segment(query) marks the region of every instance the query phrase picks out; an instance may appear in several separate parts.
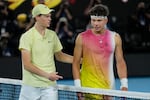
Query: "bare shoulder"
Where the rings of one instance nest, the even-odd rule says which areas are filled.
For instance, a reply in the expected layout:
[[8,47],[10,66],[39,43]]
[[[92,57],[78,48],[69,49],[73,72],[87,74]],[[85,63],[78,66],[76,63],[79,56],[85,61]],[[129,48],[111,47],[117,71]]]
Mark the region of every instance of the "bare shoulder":
[[121,38],[119,34],[120,33],[115,33],[115,38]]
[[79,33],[76,38],[76,41],[81,41],[82,39],[82,35],[81,34],[83,33]]
[[81,34],[83,33],[79,33],[77,36],[77,38],[81,38]]
[[79,33],[76,38],[75,42],[76,46],[81,46],[82,44],[82,33]]
[[120,33],[115,33],[115,40],[117,44],[123,43],[122,42],[122,40],[120,35],[118,34]]

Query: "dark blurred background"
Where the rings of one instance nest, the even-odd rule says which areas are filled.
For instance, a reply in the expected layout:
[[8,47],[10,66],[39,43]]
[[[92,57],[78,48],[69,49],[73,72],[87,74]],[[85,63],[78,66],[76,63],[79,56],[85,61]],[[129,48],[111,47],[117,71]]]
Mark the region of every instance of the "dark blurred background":
[[[57,0],[55,1],[55,5],[51,5],[54,3],[49,3],[42,0],[4,0],[0,0],[0,77],[8,77],[12,78],[21,79],[22,73],[21,63],[20,56],[20,52],[18,49],[19,40],[20,36],[34,24],[34,20],[32,18],[31,14],[31,10],[36,3],[43,3],[49,6],[51,8],[56,10],[52,14],[52,22],[50,28],[56,32],[63,46],[63,52],[73,55],[74,43],[77,35],[81,32],[85,30],[90,27],[88,12],[89,9],[96,4],[102,3],[108,6],[110,11],[110,15],[108,16],[109,20],[107,27],[111,30],[115,31],[121,35],[123,43],[123,49],[128,68],[128,73],[129,77],[141,77],[150,76],[150,38],[149,40],[150,34],[150,0],[62,0],[56,4]],[[71,64],[67,64],[58,62],[56,62],[57,69],[59,73],[63,75],[67,79],[72,78]],[[14,2],[21,2],[18,4]],[[49,1],[51,0],[46,0]]]

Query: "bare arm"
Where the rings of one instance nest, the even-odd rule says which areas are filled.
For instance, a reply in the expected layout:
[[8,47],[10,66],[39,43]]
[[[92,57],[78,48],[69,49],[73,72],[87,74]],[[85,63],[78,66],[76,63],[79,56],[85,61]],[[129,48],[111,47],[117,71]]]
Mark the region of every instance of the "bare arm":
[[74,51],[74,54],[73,65],[72,69],[73,75],[74,80],[80,80],[80,65],[82,58],[82,41],[81,34],[79,34],[76,40]]
[[66,13],[68,19],[71,20],[72,20],[72,16],[70,12],[66,7],[64,10]]
[[[120,38],[119,34],[116,34],[115,37],[116,47],[115,51],[116,63],[118,75],[121,81],[121,79],[127,79],[127,68],[126,63],[123,56],[122,43],[121,36]],[[120,88],[123,90],[127,90],[127,88],[125,87]]]
[[60,78],[61,78],[63,77],[58,75],[57,76],[58,72],[48,73],[40,69],[36,66],[32,64],[30,52],[28,50],[22,49],[21,52],[22,57],[22,61],[24,65],[24,69],[30,71],[30,72],[38,75],[44,77],[53,81],[58,80]]
[[60,26],[60,21],[58,21],[56,25],[55,32],[58,34]]
[[94,2],[94,0],[90,0],[90,1],[87,7],[84,12],[85,15],[88,15],[89,11],[92,6]]
[[62,52],[63,51],[60,51],[55,53],[56,60],[66,63],[72,63],[73,61],[73,56],[67,54]]
[[61,5],[58,11],[58,13],[57,11],[55,17],[58,18],[59,18],[63,9],[63,5]]

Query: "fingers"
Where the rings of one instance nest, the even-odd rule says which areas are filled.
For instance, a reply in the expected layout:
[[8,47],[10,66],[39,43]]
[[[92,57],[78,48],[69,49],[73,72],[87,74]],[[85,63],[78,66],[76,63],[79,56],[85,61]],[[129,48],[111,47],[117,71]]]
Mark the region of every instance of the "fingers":
[[61,79],[63,79],[63,77],[59,75],[58,76],[58,72],[52,72],[54,73],[50,73],[49,76],[49,80],[54,81]]

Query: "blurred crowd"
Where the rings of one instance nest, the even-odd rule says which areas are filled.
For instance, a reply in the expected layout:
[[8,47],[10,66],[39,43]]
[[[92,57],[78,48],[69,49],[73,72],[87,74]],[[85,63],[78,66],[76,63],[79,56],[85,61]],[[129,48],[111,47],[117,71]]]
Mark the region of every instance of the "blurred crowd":
[[149,50],[150,44],[150,38],[149,40],[150,34],[150,3],[148,4],[144,3],[146,2],[141,1],[136,5],[135,12],[129,16],[127,22],[128,20],[127,27],[127,32],[128,40],[126,42],[128,46],[128,48],[132,48],[136,49],[140,48],[138,49],[144,49],[142,50],[147,49],[149,52],[150,48]]
[[[69,0],[62,0],[62,1],[55,10],[52,15],[52,21],[51,26],[50,28],[56,32],[58,36],[61,41],[64,48],[63,47],[63,52],[73,55],[74,44],[76,37],[78,34],[86,29],[91,27],[90,25],[88,13],[89,9],[96,4],[102,3],[102,1],[100,0],[89,0],[89,3],[84,11],[83,14],[84,15],[82,19],[74,17],[70,8],[71,6]],[[0,56],[6,56],[10,57],[14,56],[18,56],[20,55],[20,51],[18,49],[19,40],[20,36],[34,24],[34,19],[32,19],[31,13],[20,13],[16,15],[8,8],[8,2],[5,1],[7,0],[0,0]],[[128,48],[139,47],[150,48],[150,38],[149,40],[150,34],[150,5],[145,3],[145,2],[140,1],[137,5],[135,12],[126,19],[128,19],[126,33],[124,36],[125,44]],[[112,20],[109,22],[107,27],[113,30],[116,19],[116,18],[111,17]],[[44,0],[38,0],[38,3],[44,3]]]

